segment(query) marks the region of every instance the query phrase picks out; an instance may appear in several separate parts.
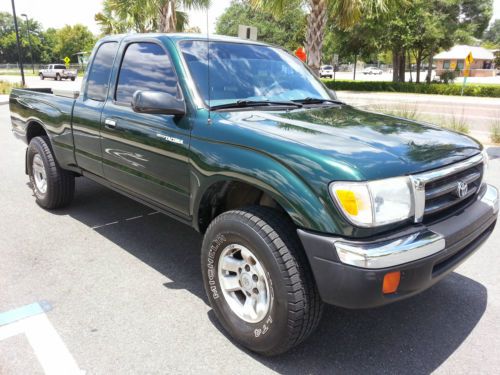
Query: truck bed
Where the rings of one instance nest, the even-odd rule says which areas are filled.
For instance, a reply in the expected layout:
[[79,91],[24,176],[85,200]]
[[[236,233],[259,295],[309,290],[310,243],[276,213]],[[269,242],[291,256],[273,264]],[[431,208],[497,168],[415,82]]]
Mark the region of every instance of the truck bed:
[[[51,140],[54,151],[58,160],[74,161],[74,146],[72,134],[72,114],[75,101],[79,94],[78,92],[66,90],[55,90],[48,88],[31,88],[29,89],[13,89],[10,95],[9,105],[11,114],[12,130],[15,136],[28,144],[31,138],[37,135],[37,129],[43,128]],[[30,124],[39,124],[39,126],[30,126],[28,133],[27,129]]]

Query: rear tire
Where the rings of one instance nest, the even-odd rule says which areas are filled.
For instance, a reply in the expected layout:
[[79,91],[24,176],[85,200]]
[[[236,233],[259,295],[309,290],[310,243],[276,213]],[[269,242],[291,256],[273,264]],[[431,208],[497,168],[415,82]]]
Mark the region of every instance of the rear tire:
[[[214,219],[208,228],[203,241],[201,258],[203,279],[208,298],[217,317],[224,328],[238,343],[255,352],[266,355],[276,355],[284,352],[303,341],[312,333],[319,323],[322,311],[322,302],[316,287],[310,267],[297,235],[295,226],[288,217],[273,209],[257,206],[253,206],[243,209],[225,212]],[[248,299],[251,310],[245,309]]]
[[43,208],[52,209],[60,208],[68,205],[74,197],[75,181],[73,173],[61,169],[56,160],[52,152],[49,141],[48,136],[40,136],[32,139],[28,145],[27,160],[28,173],[34,194],[36,198],[36,202]]
[[75,81],[75,77],[71,77],[71,81]]

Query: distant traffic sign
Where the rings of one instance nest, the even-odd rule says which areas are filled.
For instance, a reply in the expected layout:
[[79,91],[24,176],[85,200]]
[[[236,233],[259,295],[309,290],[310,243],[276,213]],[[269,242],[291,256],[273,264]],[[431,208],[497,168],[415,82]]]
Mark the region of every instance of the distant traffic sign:
[[69,67],[69,64],[71,60],[70,59],[67,55],[63,60],[64,61],[67,68]]
[[468,77],[470,74],[471,69],[471,65],[474,60],[471,52],[470,51],[465,60],[465,62],[464,77]]
[[471,53],[470,51],[466,58],[466,63],[469,67],[471,65],[474,60],[472,55],[472,51]]

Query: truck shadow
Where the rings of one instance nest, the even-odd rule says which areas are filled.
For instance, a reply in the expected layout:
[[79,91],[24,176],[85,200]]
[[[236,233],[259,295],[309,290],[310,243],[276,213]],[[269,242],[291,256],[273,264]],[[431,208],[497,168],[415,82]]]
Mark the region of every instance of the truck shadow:
[[[349,310],[326,305],[322,320],[316,332],[304,343],[281,356],[274,358],[264,358],[248,353],[274,371],[285,374],[365,373],[374,374],[384,373],[395,374],[430,374],[448,359],[468,336],[484,314],[487,302],[487,291],[484,286],[457,273],[454,273],[427,291],[416,297],[387,306],[368,310]],[[211,310],[213,323],[224,333]]]
[[[439,367],[464,341],[476,325],[485,311],[488,297],[486,287],[457,273],[453,273],[435,286],[418,296],[392,305],[370,310],[348,310],[326,305],[322,321],[316,332],[304,343],[284,355],[268,358],[246,352],[253,358],[276,372],[289,374],[342,372],[347,373],[409,373],[427,374]],[[55,212],[62,215],[68,215],[90,227],[172,281],[160,286],[172,289],[184,289],[207,303],[201,279],[199,251],[203,237],[190,228],[161,214],[154,214],[153,210],[83,178],[78,178],[75,202],[67,209]],[[214,313],[210,310],[209,318],[220,331],[230,340],[216,320]]]

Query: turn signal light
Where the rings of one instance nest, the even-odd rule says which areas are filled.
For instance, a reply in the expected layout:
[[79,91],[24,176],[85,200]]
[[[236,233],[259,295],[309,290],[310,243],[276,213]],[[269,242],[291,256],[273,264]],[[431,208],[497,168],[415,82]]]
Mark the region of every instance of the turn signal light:
[[359,204],[354,192],[347,190],[337,190],[336,193],[339,200],[341,204],[346,212],[353,216],[357,216],[358,214],[358,210]]
[[401,274],[400,271],[396,271],[398,272],[392,272],[388,273],[384,276],[383,283],[383,292],[384,294],[388,294],[395,293],[399,287]]

